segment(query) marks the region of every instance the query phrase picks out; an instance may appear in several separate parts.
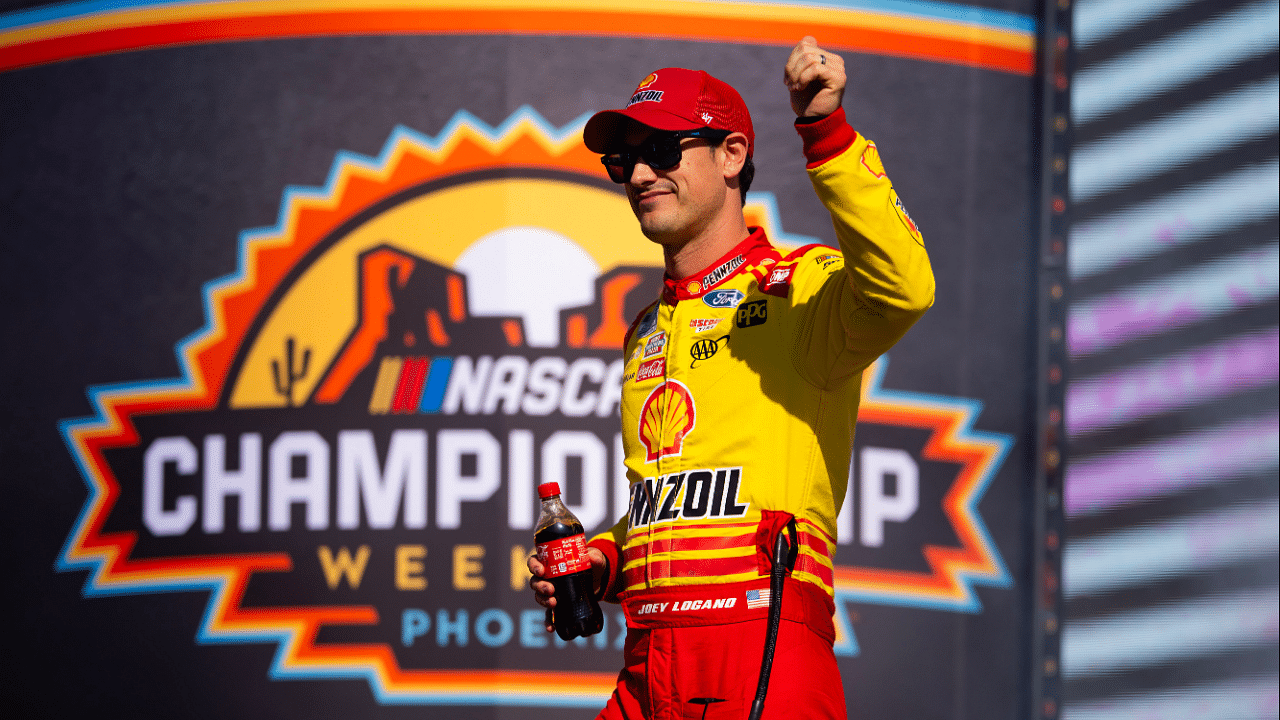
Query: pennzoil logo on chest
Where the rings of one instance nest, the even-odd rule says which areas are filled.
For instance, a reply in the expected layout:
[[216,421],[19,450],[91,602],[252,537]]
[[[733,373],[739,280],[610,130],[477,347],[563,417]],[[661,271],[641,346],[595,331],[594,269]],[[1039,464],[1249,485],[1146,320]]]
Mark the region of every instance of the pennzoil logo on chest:
[[727,468],[701,469],[645,479],[630,486],[628,528],[632,529],[658,523],[671,523],[681,519],[734,518],[746,516],[751,503],[738,500],[742,474],[742,467]]

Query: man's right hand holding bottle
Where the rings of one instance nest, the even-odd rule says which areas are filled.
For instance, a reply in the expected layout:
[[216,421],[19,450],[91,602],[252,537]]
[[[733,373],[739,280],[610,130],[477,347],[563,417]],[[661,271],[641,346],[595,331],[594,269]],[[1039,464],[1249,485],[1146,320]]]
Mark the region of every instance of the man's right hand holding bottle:
[[[528,568],[532,576],[529,581],[530,587],[533,591],[536,602],[551,611],[555,606],[556,602],[554,585],[550,582],[542,579],[544,568],[535,553],[528,558]],[[608,565],[603,553],[596,549],[588,546],[587,555],[590,560],[593,580],[593,591],[598,593],[607,573]],[[554,627],[549,620],[546,625],[547,632],[554,632]]]

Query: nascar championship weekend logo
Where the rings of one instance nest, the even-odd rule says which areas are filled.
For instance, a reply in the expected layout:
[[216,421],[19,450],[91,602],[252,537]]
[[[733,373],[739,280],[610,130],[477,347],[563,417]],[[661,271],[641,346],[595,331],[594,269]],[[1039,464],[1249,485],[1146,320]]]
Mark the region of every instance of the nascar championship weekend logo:
[[[271,678],[364,679],[380,703],[600,705],[614,685],[613,661],[626,629],[620,612],[609,608],[603,633],[567,644],[546,633],[525,584],[540,482],[559,481],[567,503],[590,532],[607,528],[631,508],[618,419],[623,339],[631,320],[656,297],[661,281],[660,253],[640,234],[625,198],[580,141],[581,121],[559,130],[526,108],[495,129],[462,112],[435,138],[398,128],[377,158],[339,154],[325,188],[289,189],[276,226],[242,234],[240,273],[206,286],[207,326],[178,346],[185,377],[91,388],[97,417],[64,421],[62,433],[86,480],[90,495],[59,559],[59,570],[89,569],[86,595],[203,591],[210,599],[197,639],[207,643],[277,643]],[[884,359],[865,374],[860,422],[835,569],[839,653],[858,653],[848,602],[903,604],[938,610],[978,612],[973,584],[1008,585],[1009,577],[976,509],[1009,448],[1008,437],[973,430],[980,402],[884,390]],[[769,195],[748,202],[748,221],[787,241]],[[557,671],[544,671],[547,651],[561,652]]]

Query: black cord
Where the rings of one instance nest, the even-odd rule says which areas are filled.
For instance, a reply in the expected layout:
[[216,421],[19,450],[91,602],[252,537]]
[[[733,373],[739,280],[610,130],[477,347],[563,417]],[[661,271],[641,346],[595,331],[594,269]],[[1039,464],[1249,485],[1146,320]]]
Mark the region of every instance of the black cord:
[[776,537],[773,550],[770,589],[770,605],[766,637],[756,695],[749,716],[749,720],[758,720],[762,715],[775,653],[777,637],[781,619],[781,602],[786,573],[793,568],[798,554],[798,533],[794,517],[788,521],[787,528],[791,533],[791,539],[787,538],[785,531],[780,531]]
[[708,709],[710,704],[725,701],[725,699],[706,697],[708,698],[693,698],[688,701],[692,704],[700,704],[704,706],[704,710],[702,720],[705,720]]

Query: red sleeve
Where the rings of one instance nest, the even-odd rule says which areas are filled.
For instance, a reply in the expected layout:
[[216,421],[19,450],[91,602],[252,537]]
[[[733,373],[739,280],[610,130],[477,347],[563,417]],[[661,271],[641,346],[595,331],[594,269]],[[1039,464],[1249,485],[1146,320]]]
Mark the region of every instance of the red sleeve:
[[598,549],[606,558],[606,576],[602,586],[601,596],[596,599],[614,603],[620,602],[617,594],[621,591],[620,574],[621,563],[620,550],[616,542],[599,537],[589,543],[588,546]]
[[819,119],[799,118],[795,121],[795,127],[804,144],[803,151],[807,161],[807,168],[814,168],[838,156],[850,147],[857,138],[857,134],[847,121],[843,106],[829,115]]

